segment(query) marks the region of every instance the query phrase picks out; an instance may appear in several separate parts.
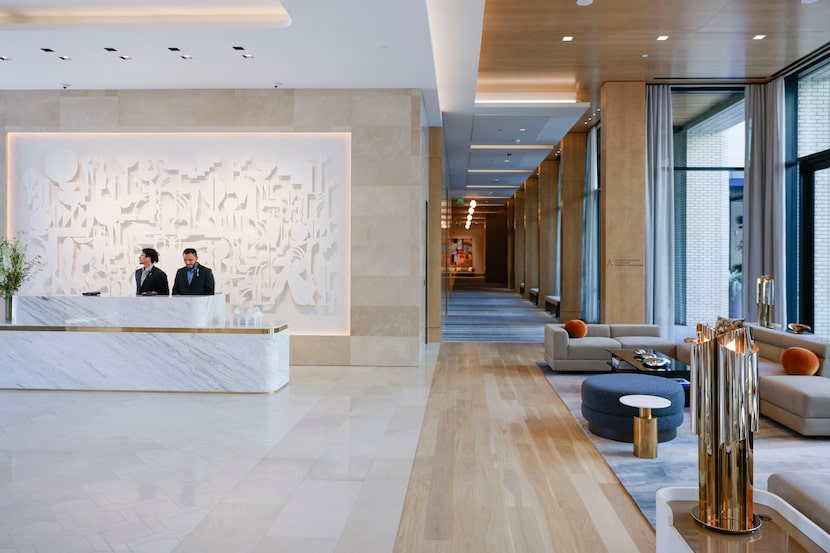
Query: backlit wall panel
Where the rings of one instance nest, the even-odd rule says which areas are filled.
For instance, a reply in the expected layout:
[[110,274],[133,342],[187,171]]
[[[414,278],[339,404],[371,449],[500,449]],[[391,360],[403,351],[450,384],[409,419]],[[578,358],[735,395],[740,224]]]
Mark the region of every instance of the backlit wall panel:
[[290,321],[292,334],[349,334],[350,184],[351,137],[349,133],[54,133],[8,133],[8,234],[21,237],[29,246],[30,253],[42,256],[42,270],[20,293],[44,295],[73,295],[96,289],[106,295],[127,296],[135,294],[134,273],[141,247],[156,247],[162,256],[158,265],[167,272],[171,286],[184,247],[196,247],[201,262],[215,271],[217,291],[229,295],[231,307],[261,308],[265,317]]

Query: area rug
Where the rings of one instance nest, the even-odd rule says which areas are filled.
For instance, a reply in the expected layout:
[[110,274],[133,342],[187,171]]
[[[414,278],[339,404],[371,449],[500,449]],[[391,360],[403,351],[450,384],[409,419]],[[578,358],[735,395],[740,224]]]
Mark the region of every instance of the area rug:
[[[632,443],[618,442],[597,436],[589,431],[587,422],[581,414],[581,382],[593,373],[559,373],[552,371],[547,364],[539,363],[540,368],[554,389],[563,400],[586,434],[590,438],[653,527],[655,527],[656,491],[667,486],[697,487],[697,435],[692,432],[689,423],[689,409],[685,408],[685,421],[679,428],[675,440],[658,444],[658,457],[654,459],[643,459],[634,457]],[[830,472],[830,438],[805,438],[763,416],[759,423],[759,431],[754,434],[754,487],[766,490],[768,475],[778,472],[808,470]]]

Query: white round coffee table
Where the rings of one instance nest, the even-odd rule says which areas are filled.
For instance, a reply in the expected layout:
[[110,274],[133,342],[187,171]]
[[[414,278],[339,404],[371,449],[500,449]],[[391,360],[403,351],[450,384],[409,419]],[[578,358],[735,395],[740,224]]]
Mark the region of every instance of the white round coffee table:
[[658,439],[657,419],[652,416],[652,409],[669,407],[672,403],[667,399],[659,396],[634,394],[622,396],[618,399],[622,404],[639,409],[639,414],[633,418],[633,435],[634,455],[641,458],[656,458]]

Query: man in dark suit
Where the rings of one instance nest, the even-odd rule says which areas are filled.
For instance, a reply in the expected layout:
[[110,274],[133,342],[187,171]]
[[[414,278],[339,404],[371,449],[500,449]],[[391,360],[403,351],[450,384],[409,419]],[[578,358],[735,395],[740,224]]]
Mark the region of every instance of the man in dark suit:
[[143,266],[135,272],[136,288],[136,295],[169,295],[169,287],[166,273],[155,265],[158,261],[159,257],[158,252],[152,248],[143,248],[139,258],[139,263]]
[[183,253],[183,259],[186,267],[179,268],[175,276],[172,292],[173,295],[213,295],[215,286],[212,270],[199,264],[196,250],[192,248],[186,248]]

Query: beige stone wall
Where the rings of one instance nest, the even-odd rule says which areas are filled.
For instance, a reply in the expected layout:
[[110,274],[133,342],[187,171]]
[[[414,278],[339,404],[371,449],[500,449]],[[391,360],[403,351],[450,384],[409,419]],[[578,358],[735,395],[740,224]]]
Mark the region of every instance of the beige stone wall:
[[[352,136],[351,263],[351,336],[291,336],[291,365],[315,364],[352,365],[417,365],[423,352],[425,318],[425,210],[428,140],[421,122],[422,104],[418,90],[134,90],[122,91],[0,91],[0,125],[5,146],[6,131],[82,132],[235,132],[350,132]],[[6,197],[6,170],[0,177],[0,215],[5,229]],[[5,169],[6,147],[0,154]]]

